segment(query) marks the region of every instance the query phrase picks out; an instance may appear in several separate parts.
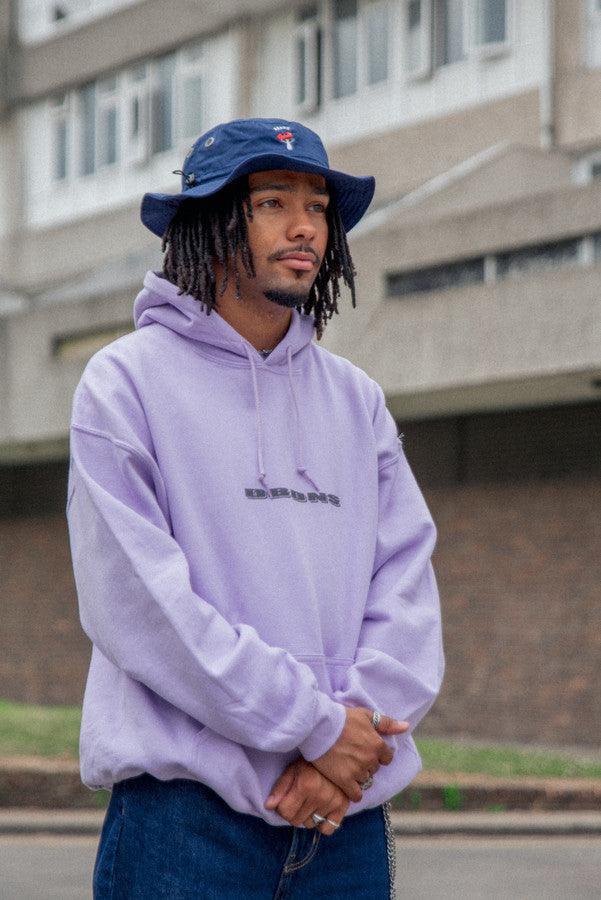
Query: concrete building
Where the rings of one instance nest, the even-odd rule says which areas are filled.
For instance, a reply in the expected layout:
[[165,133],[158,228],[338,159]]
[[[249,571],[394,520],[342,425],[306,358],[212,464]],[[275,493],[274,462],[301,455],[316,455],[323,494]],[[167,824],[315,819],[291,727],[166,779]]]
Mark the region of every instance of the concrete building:
[[370,212],[350,235],[359,286],[357,309],[348,300],[326,330],[323,345],[360,365],[381,384],[405,438],[405,448],[440,528],[436,556],[446,637],[447,673],[443,691],[422,732],[594,746],[601,742],[601,713],[597,698],[601,643],[600,550],[601,428],[601,1],[585,0],[324,0],[304,4],[274,0],[170,0],[168,17],[160,0],[0,0],[0,597],[7,612],[0,650],[0,695],[40,702],[79,702],[90,649],[79,629],[64,515],[71,396],[86,361],[99,347],[132,328],[132,304],[147,268],[161,269],[160,242],[139,223],[139,199],[148,190],[178,191],[182,160],[194,137],[221,120],[251,115],[284,116],[303,121],[323,135],[333,166],[376,176],[378,188]]

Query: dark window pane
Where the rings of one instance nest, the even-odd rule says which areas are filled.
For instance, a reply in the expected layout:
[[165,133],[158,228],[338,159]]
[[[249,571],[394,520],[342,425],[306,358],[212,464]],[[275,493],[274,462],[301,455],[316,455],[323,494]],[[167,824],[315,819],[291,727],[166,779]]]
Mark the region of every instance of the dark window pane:
[[480,0],[481,31],[480,38],[482,43],[488,43],[503,42],[506,37],[506,4],[505,0]]
[[408,4],[408,13],[407,15],[409,28],[419,27],[421,20],[421,0],[411,0]]
[[82,175],[92,174],[95,169],[95,147],[96,133],[95,122],[96,100],[96,87],[95,83],[91,83],[82,88],[80,96],[81,98],[81,118],[80,171]]
[[306,99],[306,51],[307,53],[305,37],[301,35],[297,39],[296,43],[297,65],[297,92],[296,99],[298,104],[304,103]]
[[437,65],[443,65],[455,62],[465,58],[464,45],[464,0],[435,0],[433,9],[434,13],[435,55]]
[[497,255],[497,276],[502,277],[511,274],[538,270],[556,266],[572,261],[577,261],[581,238],[575,238],[562,241],[552,242],[537,246],[529,247],[503,253]]
[[158,153],[171,148],[173,139],[172,133],[173,105],[172,100],[174,57],[171,55],[157,64],[151,102],[151,153]]
[[55,124],[55,146],[54,169],[54,176],[57,181],[66,178],[67,174],[67,122],[63,119],[59,119]]
[[370,85],[386,80],[388,76],[388,35],[389,31],[388,8],[384,5],[380,3],[367,5],[365,18],[367,54],[367,80]]
[[387,275],[387,292],[389,296],[400,296],[412,293],[432,291],[456,287],[467,284],[483,282],[484,276],[484,257],[478,258],[411,271],[391,274]]
[[336,98],[353,94],[357,88],[357,0],[335,0],[334,7],[333,50],[334,94]]

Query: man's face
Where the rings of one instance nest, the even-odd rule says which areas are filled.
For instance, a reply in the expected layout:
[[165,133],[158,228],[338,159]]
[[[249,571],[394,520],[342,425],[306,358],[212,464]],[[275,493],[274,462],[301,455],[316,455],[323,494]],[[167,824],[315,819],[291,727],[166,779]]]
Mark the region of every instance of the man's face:
[[324,176],[281,170],[271,170],[248,175],[253,218],[248,221],[248,239],[254,262],[256,277],[249,280],[243,272],[241,278],[242,295],[259,295],[282,306],[293,307],[305,302],[321,265],[328,241],[328,225],[326,217],[329,196]]

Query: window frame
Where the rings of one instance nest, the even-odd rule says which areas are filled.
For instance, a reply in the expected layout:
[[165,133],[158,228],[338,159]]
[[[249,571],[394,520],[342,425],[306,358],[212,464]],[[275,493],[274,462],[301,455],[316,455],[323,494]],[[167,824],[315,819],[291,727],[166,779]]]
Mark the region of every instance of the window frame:
[[[119,166],[123,151],[122,138],[122,120],[123,110],[122,81],[121,72],[113,75],[96,80],[96,93],[95,116],[96,120],[95,135],[95,163],[94,174],[105,170],[112,171]],[[115,107],[116,115],[116,127],[115,131],[116,149],[116,159],[112,162],[100,161],[102,133],[101,129],[102,113]],[[102,85],[114,79],[116,85],[112,91],[104,91]]]
[[[394,58],[393,49],[396,45],[396,34],[397,30],[395,4],[390,0],[357,0],[357,8],[356,23],[357,27],[356,52],[356,87],[354,91],[341,96],[335,96],[334,43],[335,33],[334,0],[327,0],[324,4],[323,26],[324,44],[325,50],[323,54],[324,95],[329,103],[343,103],[350,100],[390,86],[394,76]],[[370,5],[380,5],[386,9],[388,20],[387,56],[386,60],[387,70],[386,78],[371,84],[368,79],[368,66],[366,10]]]
[[[432,39],[433,25],[432,4],[431,0],[404,0],[402,7],[402,26],[403,70],[405,83],[411,83],[430,78],[435,70],[434,65],[433,43]],[[409,38],[410,34],[409,23],[409,7],[412,2],[420,2],[420,28],[421,36],[420,45],[421,55],[424,61],[421,65],[413,69],[406,67],[409,59]]]
[[[393,72],[393,56],[392,49],[394,45],[395,33],[395,25],[394,4],[387,0],[360,0],[358,12],[358,23],[359,27],[358,38],[358,91],[370,91],[379,88],[392,80]],[[386,54],[386,77],[375,82],[368,81],[369,75],[368,35],[367,24],[367,11],[371,8],[377,6],[383,8],[386,12],[388,23]]]
[[[123,112],[121,119],[123,153],[121,157],[121,164],[126,168],[132,168],[146,164],[150,158],[150,120],[149,62],[144,62],[128,68],[124,74],[121,93]],[[132,135],[131,125],[133,120],[132,110],[134,101],[138,102],[139,131],[137,136]],[[142,77],[135,77],[138,71]]]
[[[50,127],[49,129],[50,139],[49,145],[50,181],[52,185],[61,186],[70,183],[74,176],[75,150],[74,119],[74,98],[73,91],[67,90],[49,98],[47,109]],[[66,137],[65,144],[65,175],[61,178],[56,177],[57,167],[56,169],[58,144],[57,139],[57,128],[58,124],[64,124]]]
[[[89,178],[100,177],[106,172],[126,171],[148,164],[154,157],[179,151],[190,144],[194,136],[185,135],[183,131],[183,89],[187,78],[200,74],[203,79],[207,72],[206,38],[193,41],[159,57],[148,59],[103,75],[76,87],[59,92],[47,98],[45,103],[49,132],[49,180],[52,188],[62,192],[69,185],[81,183]],[[152,152],[151,138],[153,125],[152,120],[151,93],[159,82],[159,65],[170,57],[174,60],[171,88],[171,146]],[[83,173],[84,150],[82,143],[84,134],[83,121],[82,91],[90,85],[94,85],[94,163],[92,172]],[[116,146],[117,156],[115,162],[100,161],[102,112],[113,106],[116,110]],[[66,123],[66,173],[64,178],[56,178],[58,157],[58,127],[62,120]],[[202,133],[206,119],[206,91],[201,96],[201,127],[197,134]],[[139,125],[138,135],[131,134],[135,101],[138,105]],[[107,94],[102,87],[113,79],[115,88]],[[185,59],[193,47],[199,54],[196,60]]]
[[469,0],[469,20],[470,24],[468,40],[468,54],[477,59],[484,60],[497,58],[508,54],[514,44],[515,15],[514,0],[505,0],[505,37],[504,41],[482,42],[478,41],[478,33],[480,26],[480,16],[483,0]]
[[454,65],[459,65],[464,64],[469,61],[470,53],[470,23],[472,15],[472,3],[468,0],[462,0],[461,7],[462,11],[461,32],[463,57],[447,62],[438,62],[437,55],[439,48],[439,38],[436,33],[436,29],[438,24],[438,19],[434,9],[435,0],[429,0],[431,28],[431,49],[432,67],[434,71]]
[[[294,59],[294,104],[299,115],[309,115],[317,112],[322,105],[324,74],[324,46],[325,20],[323,4],[318,4],[315,15],[296,21],[293,33]],[[304,68],[305,72],[305,98],[302,102],[298,100],[299,77],[298,58],[298,42],[304,38],[305,56]],[[319,46],[321,42],[321,67],[318,62]]]

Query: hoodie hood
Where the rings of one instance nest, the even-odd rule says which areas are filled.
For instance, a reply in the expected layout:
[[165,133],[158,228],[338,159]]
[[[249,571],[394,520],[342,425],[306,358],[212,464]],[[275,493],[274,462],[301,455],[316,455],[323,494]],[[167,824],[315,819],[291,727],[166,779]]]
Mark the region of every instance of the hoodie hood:
[[302,366],[303,353],[311,342],[315,327],[314,317],[293,310],[288,332],[266,358],[215,310],[207,312],[193,296],[179,293],[178,287],[155,271],[148,271],[144,277],[143,286],[134,303],[133,317],[136,330],[156,322],[202,345],[202,352],[218,364],[240,366],[248,369],[254,397],[256,420],[257,479],[268,492],[270,488],[267,472],[263,441],[263,419],[261,411],[260,373],[262,369],[287,368],[289,387],[295,419],[295,435],[292,439],[296,471],[319,493],[320,488],[309,472],[304,452],[302,413],[294,378]]

